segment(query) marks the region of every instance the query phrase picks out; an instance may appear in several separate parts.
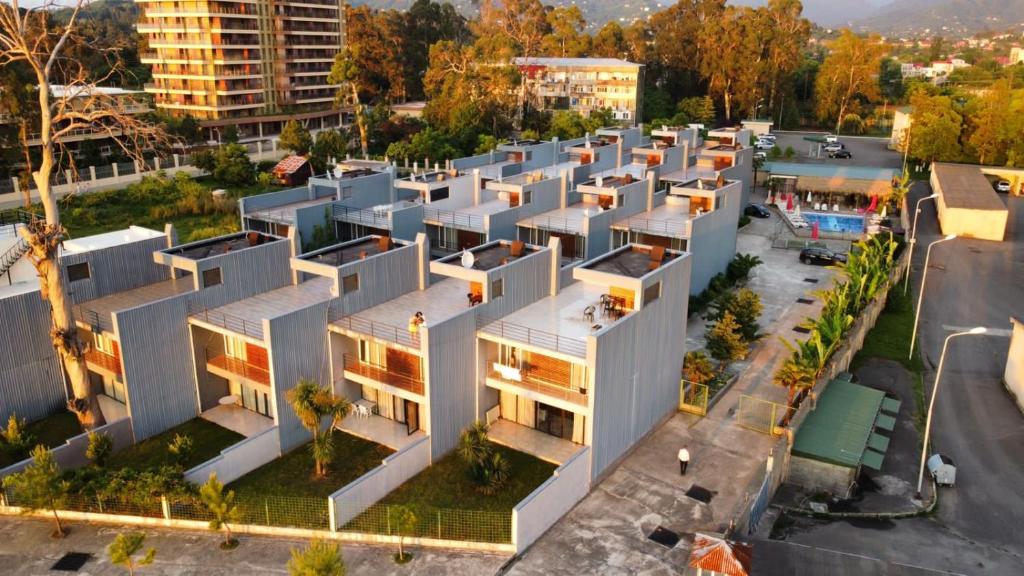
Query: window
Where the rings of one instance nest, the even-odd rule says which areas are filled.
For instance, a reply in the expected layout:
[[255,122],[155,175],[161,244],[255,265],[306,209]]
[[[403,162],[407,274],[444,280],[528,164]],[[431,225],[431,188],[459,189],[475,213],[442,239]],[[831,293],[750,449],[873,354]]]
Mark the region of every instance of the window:
[[503,279],[498,279],[493,281],[491,286],[491,290],[490,299],[492,300],[503,296]]
[[448,198],[450,193],[449,188],[446,186],[444,187],[437,188],[430,191],[430,202],[434,202],[440,200]]
[[358,273],[357,273],[344,276],[342,280],[342,293],[346,294],[360,290],[359,289],[359,277]]
[[380,344],[369,340],[359,340],[359,358],[361,363],[367,364],[382,368],[386,367],[386,354],[387,350],[386,346]]
[[221,284],[222,282],[221,270],[219,267],[202,271],[202,275],[203,287],[209,287]]
[[69,282],[74,282],[89,279],[90,277],[89,263],[84,263],[69,265],[66,269]]
[[239,338],[225,337],[224,343],[225,347],[225,354],[230,357],[244,361],[247,360],[247,355],[246,342]]
[[661,281],[646,287],[643,292],[643,300],[644,298],[643,306],[645,307],[660,297],[661,289]]
[[98,352],[99,351],[109,355],[115,355],[115,346],[113,340],[101,333],[94,333],[94,346]]

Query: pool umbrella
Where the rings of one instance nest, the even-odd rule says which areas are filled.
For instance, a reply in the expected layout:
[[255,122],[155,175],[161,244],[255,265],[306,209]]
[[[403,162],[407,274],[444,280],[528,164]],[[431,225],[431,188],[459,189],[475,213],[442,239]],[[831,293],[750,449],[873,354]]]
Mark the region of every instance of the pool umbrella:
[[811,239],[816,241],[819,237],[819,224],[818,222],[814,222],[812,223],[811,234]]
[[794,211],[796,215],[800,215],[800,211],[801,209],[799,204],[796,204]]
[[885,220],[887,213],[887,207],[888,206],[884,205],[883,206],[880,213],[880,217]]
[[792,211],[794,207],[793,197],[792,194],[788,194],[787,197],[786,210],[788,211]]
[[807,192],[806,201],[809,205],[810,204],[813,202],[813,197],[811,191],[809,191]]

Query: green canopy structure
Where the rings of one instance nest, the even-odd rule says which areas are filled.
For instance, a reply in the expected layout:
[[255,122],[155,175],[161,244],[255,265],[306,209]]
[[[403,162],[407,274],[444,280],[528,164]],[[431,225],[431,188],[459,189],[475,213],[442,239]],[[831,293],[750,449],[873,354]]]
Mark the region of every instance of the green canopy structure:
[[[877,429],[892,430],[895,425],[895,418],[882,413],[887,398],[883,392],[841,379],[831,381],[817,400],[815,410],[808,415],[796,435],[792,451],[794,455],[852,468],[863,465],[876,470],[880,469],[890,442],[888,438],[878,433]],[[895,401],[896,411],[900,402]],[[891,402],[885,407],[892,408]]]

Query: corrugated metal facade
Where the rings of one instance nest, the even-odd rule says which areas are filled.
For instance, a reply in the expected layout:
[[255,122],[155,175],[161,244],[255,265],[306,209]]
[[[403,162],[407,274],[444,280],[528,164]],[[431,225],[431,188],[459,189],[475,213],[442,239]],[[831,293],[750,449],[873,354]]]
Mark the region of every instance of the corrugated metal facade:
[[137,442],[197,416],[199,412],[192,347],[187,320],[190,302],[206,308],[212,308],[284,286],[292,280],[288,265],[289,247],[288,242],[281,241],[205,259],[200,262],[200,269],[221,268],[223,284],[114,313],[117,338],[121,348],[129,412]]
[[644,280],[644,288],[658,281],[662,282],[660,297],[640,310],[623,318],[619,323],[591,338],[588,354],[593,376],[593,418],[589,425],[593,447],[592,475],[596,478],[667,415],[677,409],[679,384],[685,348],[686,325],[691,259],[689,255],[662,268],[662,272]]
[[426,352],[427,393],[428,403],[426,409],[432,443],[431,452],[434,460],[456,446],[461,430],[475,420],[476,354],[476,314],[473,308],[464,313],[439,324],[420,329]]
[[331,378],[328,362],[328,337],[327,330],[329,302],[325,301],[286,315],[264,321],[264,331],[267,337],[270,360],[270,372],[282,452],[287,452],[309,441],[311,437],[309,432],[303,427],[288,404],[287,392],[295,386],[300,379],[306,378],[328,386]]
[[6,422],[12,412],[31,421],[47,416],[61,407],[67,401],[57,358],[49,339],[50,319],[48,303],[42,300],[38,289],[5,298],[0,301],[0,358],[0,425]]
[[[126,290],[169,279],[170,269],[154,261],[153,252],[168,247],[168,239],[164,236],[153,238],[75,254],[62,253],[61,262],[65,277],[65,281],[73,303],[79,303]],[[68,266],[88,262],[90,273],[90,278],[71,282],[67,282],[66,271]]]

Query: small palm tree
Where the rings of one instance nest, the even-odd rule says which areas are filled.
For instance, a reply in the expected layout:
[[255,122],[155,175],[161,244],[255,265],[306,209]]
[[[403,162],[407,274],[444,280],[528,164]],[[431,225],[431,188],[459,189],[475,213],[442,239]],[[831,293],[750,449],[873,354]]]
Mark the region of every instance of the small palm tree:
[[[337,423],[350,413],[351,405],[346,398],[334,396],[330,390],[309,379],[301,379],[295,387],[287,392],[287,396],[293,410],[304,427],[312,434],[313,440],[310,448],[315,462],[314,476],[318,478],[326,476],[327,466],[333,461],[333,430]],[[329,425],[324,429],[324,419],[329,419]]]
[[488,437],[489,428],[487,424],[477,420],[470,426],[463,430],[459,438],[458,451],[463,460],[470,466],[474,476],[479,479],[482,475],[482,464],[494,450]]
[[215,471],[210,476],[207,482],[200,489],[200,499],[211,512],[213,517],[209,523],[210,529],[215,531],[223,528],[225,532],[225,539],[219,547],[226,550],[236,548],[239,542],[233,538],[229,523],[237,522],[239,516],[234,491],[224,492],[224,485],[217,479]]
[[499,492],[502,487],[507,483],[511,472],[511,465],[508,459],[498,452],[494,452],[491,456],[483,461],[482,472],[482,481],[479,489],[481,493],[488,495],[493,495]]
[[337,544],[315,539],[309,545],[305,550],[291,549],[291,558],[287,565],[290,576],[346,576],[346,567]]
[[773,377],[773,381],[775,384],[786,388],[788,392],[787,399],[787,406],[792,408],[796,397],[799,391],[813,387],[814,383],[814,376],[808,368],[800,364],[793,359],[789,359],[777,370]]
[[113,564],[124,566],[130,576],[134,576],[136,568],[152,564],[155,558],[156,552],[155,548],[149,548],[142,557],[136,560],[133,556],[144,548],[145,534],[140,532],[119,533],[113,542],[108,548],[108,554]]

